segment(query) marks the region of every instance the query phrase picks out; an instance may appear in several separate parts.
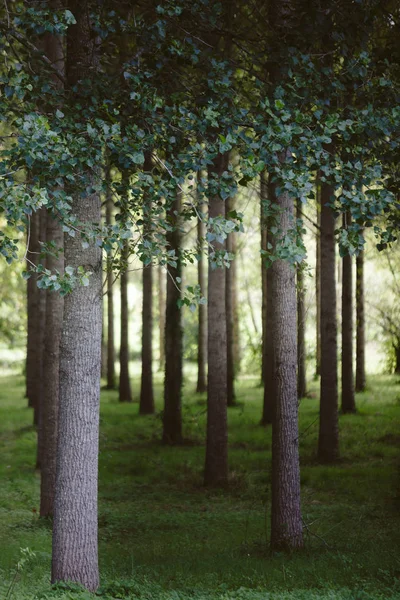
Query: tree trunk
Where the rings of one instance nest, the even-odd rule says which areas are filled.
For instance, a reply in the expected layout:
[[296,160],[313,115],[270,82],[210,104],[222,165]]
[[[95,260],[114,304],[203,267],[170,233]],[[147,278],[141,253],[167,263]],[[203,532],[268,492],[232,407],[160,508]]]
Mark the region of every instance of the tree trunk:
[[[43,372],[43,389],[40,416],[39,452],[41,467],[40,517],[53,516],[56,472],[57,436],[58,423],[59,389],[60,345],[64,302],[63,298],[59,293],[46,291],[46,309],[44,333]],[[62,276],[64,269],[63,242],[64,244],[62,226],[48,212],[46,222],[46,242],[52,242],[61,251],[59,256],[48,254],[46,260],[46,268],[53,272],[58,271]],[[62,38],[49,33],[45,35],[45,54],[55,64],[62,73],[65,69]],[[54,77],[54,85],[60,88],[62,84],[58,78]],[[59,8],[59,1],[51,3],[54,8]]]
[[[272,423],[275,392],[273,342],[271,331],[270,320],[272,313],[272,305],[273,301],[272,294],[272,270],[270,266],[267,270],[264,265],[265,272],[263,286],[265,286],[265,321],[263,321],[263,360],[264,382],[263,415],[262,413],[261,425],[265,426]],[[268,198],[273,198],[273,188],[272,184],[267,183],[267,176],[265,176],[262,191],[262,201],[266,202]],[[272,241],[270,233],[267,228],[265,234],[265,249],[268,245]]]
[[[43,396],[43,365],[44,343],[46,312],[46,295],[39,290],[38,299],[38,308],[35,338],[37,344],[35,354],[35,376],[33,392],[34,423],[38,429],[38,438],[36,464],[36,468],[40,470],[41,464],[40,419],[40,415]],[[41,243],[46,243],[47,217],[47,211],[43,207],[39,212],[39,239]],[[46,256],[39,257],[38,263],[47,266]]]
[[[110,256],[107,259],[107,369],[106,374],[107,380],[106,389],[115,389],[116,385],[115,366],[115,344],[114,321],[114,300],[113,287],[114,279],[112,267],[112,260]],[[111,185],[111,178],[110,167],[108,166],[106,170],[107,185],[106,200],[106,226],[112,226],[112,213],[113,203],[110,185]]]
[[[261,278],[262,300],[262,350],[261,354],[262,358],[261,375],[261,380],[263,384],[265,384],[266,378],[266,354],[267,332],[267,270],[265,266],[265,258],[261,252]],[[264,204],[268,198],[268,172],[262,171],[260,179],[260,218],[261,240],[261,251],[267,252],[267,220],[265,214],[265,209]]]
[[316,196],[317,200],[316,207],[316,217],[318,228],[316,234],[316,270],[315,274],[316,306],[316,365],[315,376],[318,377],[321,375],[321,298],[320,288],[321,284],[321,234],[320,230],[321,222],[321,184],[318,177],[317,179],[316,186]]
[[[153,385],[153,347],[152,343],[153,325],[153,268],[151,263],[143,268],[143,274],[142,320],[142,361],[141,382],[139,411],[141,415],[148,414],[153,414],[155,411]],[[145,192],[143,204],[144,239],[152,239],[152,226],[151,222],[152,214],[152,205],[151,196]],[[147,154],[144,166],[145,172],[151,171],[152,167],[151,157]]]
[[[197,357],[198,373],[196,391],[198,393],[203,393],[207,390],[206,377],[207,351],[207,313],[205,304],[198,305],[198,352]],[[198,250],[198,261],[197,265],[198,273],[198,283],[202,295],[206,295],[206,278],[204,258],[204,254],[205,224],[202,219],[198,219],[197,226]],[[202,216],[204,214],[201,205],[198,209]]]
[[338,405],[337,356],[336,286],[335,275],[335,216],[333,210],[329,204],[334,200],[334,187],[327,183],[322,183],[321,194],[321,284],[321,357],[320,408],[320,416],[318,450],[318,456],[321,461],[328,462],[334,462],[339,456]]
[[129,317],[128,294],[128,273],[129,243],[125,240],[121,254],[122,270],[120,278],[121,309],[120,317],[121,329],[119,363],[120,361],[119,394],[119,402],[132,402],[132,395],[129,368]]
[[[342,359],[341,363],[342,395],[342,401],[341,408],[343,413],[352,413],[356,412],[354,384],[353,361],[353,287],[352,264],[352,258],[349,254],[342,258],[343,268],[342,293]],[[343,214],[343,226],[351,223],[351,214]]]
[[[40,318],[38,320],[39,302],[39,297],[40,291],[37,285],[37,279],[35,274],[27,280],[27,345],[26,368],[26,395],[28,399],[28,406],[33,408],[36,401],[35,396],[37,372],[37,364],[36,366],[38,344],[37,339],[37,329]],[[33,212],[30,218],[30,225],[28,255],[27,270],[29,271],[31,267],[31,263],[37,265],[39,261],[39,254],[40,249],[39,242],[39,228],[40,218],[38,212]]]
[[177,266],[168,265],[167,284],[166,311],[165,344],[165,371],[164,394],[163,439],[164,444],[180,444],[182,440],[182,419],[181,406],[182,384],[182,364],[183,334],[181,320],[181,308],[177,305],[181,297],[180,284],[175,280],[182,277],[182,268],[180,256],[181,238],[179,216],[181,209],[181,191],[177,190],[175,198],[168,212],[168,219],[174,229],[167,233],[168,250],[175,250]]
[[365,390],[366,386],[365,357],[365,326],[364,303],[364,250],[356,257],[356,377],[355,388],[357,392],[361,392]]
[[165,289],[166,285],[163,273],[163,267],[159,266],[157,270],[158,278],[158,302],[159,324],[159,369],[161,372],[164,368],[165,362],[165,315],[166,311],[165,300]]
[[394,345],[395,355],[395,374],[400,374],[400,346],[396,345]]
[[[54,509],[53,540],[52,581],[72,581],[81,584],[90,590],[96,590],[99,584],[97,526],[98,455],[102,309],[102,282],[101,249],[92,243],[84,250],[79,235],[75,238],[65,235],[65,264],[76,268],[82,265],[91,272],[89,285],[76,287],[65,299],[60,354],[60,397],[56,487]],[[88,2],[73,0],[69,5],[77,24],[69,26],[67,34],[67,81],[70,88],[79,82],[92,76],[97,64],[94,48],[95,38],[90,28],[89,7]],[[85,185],[83,189],[74,193],[71,203],[72,214],[81,222],[101,226],[101,203],[98,194],[84,196]],[[91,170],[82,174],[94,184],[98,174]]]
[[[236,258],[231,263],[230,268],[225,269],[225,279],[226,317],[226,336],[227,344],[226,348],[227,354],[227,406],[235,406],[236,402],[235,389],[235,376],[234,353],[234,327],[233,298],[236,294],[234,288],[232,265]],[[228,253],[233,254],[233,240],[234,232],[227,235],[226,244],[226,249]],[[226,212],[229,213],[233,208],[233,198],[226,199]]]
[[[208,379],[206,456],[205,467],[205,485],[214,486],[221,486],[226,485],[228,480],[227,389],[227,353],[222,350],[226,348],[227,335],[226,324],[226,299],[225,295],[226,283],[226,268],[215,268],[211,256],[209,260],[208,279]],[[220,178],[228,165],[228,155],[219,155],[215,160],[213,165],[209,167],[209,185],[215,183],[215,177]],[[209,218],[225,217],[225,203],[219,195],[216,194],[209,198]],[[216,251],[224,250],[224,244],[214,241],[213,246]]]
[[[297,269],[297,384],[298,398],[300,399],[305,397],[307,393],[306,370],[306,347],[305,343],[306,321],[305,296],[305,288],[304,273],[301,265],[299,265]],[[302,219],[301,208],[301,201],[297,199],[297,219]]]

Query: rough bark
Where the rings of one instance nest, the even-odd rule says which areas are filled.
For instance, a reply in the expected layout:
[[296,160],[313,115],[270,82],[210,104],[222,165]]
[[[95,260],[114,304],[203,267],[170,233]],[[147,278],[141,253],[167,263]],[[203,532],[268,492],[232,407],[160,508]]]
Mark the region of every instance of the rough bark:
[[[271,548],[275,550],[291,550],[303,547],[303,530],[300,501],[300,472],[298,442],[299,438],[298,427],[297,360],[296,280],[294,268],[286,261],[278,259],[271,266],[271,277],[272,297],[269,328],[272,341],[274,362],[275,400],[273,410],[272,437],[272,471]],[[280,236],[285,236],[294,224],[295,210],[294,201],[287,192],[277,197],[274,189],[274,199],[280,210],[279,221]]]
[[328,462],[334,462],[339,456],[338,404],[337,357],[337,327],[336,304],[335,257],[335,216],[333,210],[329,205],[334,199],[334,188],[327,183],[321,183],[321,194],[321,326],[321,371],[320,394],[320,415],[318,449],[318,456],[321,461]]
[[[298,398],[300,399],[305,397],[307,393],[306,368],[306,347],[305,342],[306,320],[305,293],[305,288],[304,273],[300,264],[297,269],[297,382]],[[297,219],[301,219],[301,203],[298,199],[296,209]]]
[[[115,344],[114,321],[114,300],[113,287],[114,279],[112,267],[112,260],[110,256],[107,259],[107,362],[106,360],[107,367],[106,371],[107,383],[106,385],[107,389],[115,389],[116,385],[115,366]],[[112,211],[113,203],[110,185],[111,181],[110,167],[108,167],[106,173],[107,180],[108,184],[107,188],[106,205],[106,225],[110,226],[112,223]]]
[[[76,287],[65,299],[60,352],[60,396],[56,488],[54,507],[52,581],[73,581],[81,584],[90,590],[96,590],[99,582],[98,563],[97,516],[98,452],[102,309],[102,282],[101,249],[92,243],[84,250],[80,238],[65,235],[65,263],[76,268],[82,265],[91,272],[89,285]],[[74,0],[69,4],[77,23],[67,29],[67,82],[71,88],[81,80],[93,76],[97,67],[93,33],[90,28],[89,7],[87,2]],[[70,208],[79,221],[101,225],[101,203],[98,195],[84,196],[83,190],[75,191]],[[94,183],[98,173],[88,171],[82,174]],[[71,100],[75,100],[72,91]]]
[[[155,410],[154,402],[153,381],[153,346],[152,342],[153,332],[153,268],[151,263],[144,267],[142,279],[143,288],[142,303],[142,359],[141,382],[139,408],[140,414],[153,414]],[[144,237],[151,240],[151,218],[152,204],[150,195],[146,194],[143,200],[143,209]],[[151,171],[152,165],[150,156],[146,156],[144,171]]]
[[132,395],[129,368],[129,317],[128,294],[128,271],[129,243],[125,241],[121,253],[121,260],[123,267],[120,278],[120,286],[121,308],[120,317],[121,329],[119,361],[120,363],[119,390],[119,402],[132,402]]
[[365,325],[364,302],[364,253],[362,250],[356,259],[356,375],[355,388],[357,392],[361,392],[365,390],[366,386],[365,355]]
[[315,376],[318,377],[321,375],[321,307],[320,292],[321,270],[321,246],[320,248],[321,240],[320,228],[321,222],[321,200],[320,196],[321,192],[321,185],[318,178],[317,180],[316,187],[316,196],[317,200],[316,211],[316,219],[318,227],[316,234],[316,269],[315,274],[316,322],[316,361]]
[[[208,379],[206,455],[204,485],[215,486],[223,486],[227,484],[228,478],[227,421],[227,354],[223,350],[226,346],[226,304],[225,293],[226,285],[226,268],[215,268],[211,259],[209,259],[208,278]],[[209,218],[225,217],[225,203],[219,195],[215,194],[209,198]],[[214,180],[215,176],[220,177],[227,167],[227,156],[219,155],[209,169],[209,180]],[[224,244],[214,241],[213,245],[216,251],[224,250]]]
[[[196,389],[196,393],[203,393],[207,390],[206,375],[207,353],[207,310],[205,304],[200,304],[198,308],[198,346],[197,361],[198,373]],[[198,283],[202,295],[206,295],[206,279],[204,255],[205,224],[202,219],[198,219],[197,226],[198,252],[198,261],[197,265],[198,275]],[[203,214],[202,206],[197,209]]]
[[166,311],[165,300],[165,287],[166,287],[163,267],[159,266],[157,270],[158,280],[158,300],[159,332],[159,369],[161,372],[164,368],[165,362],[165,315]]
[[[64,300],[60,293],[46,291],[46,308],[44,334],[43,369],[43,387],[40,416],[39,452],[41,469],[40,516],[46,517],[53,516],[55,487],[58,420],[60,345]],[[53,242],[60,253],[56,255],[47,254],[46,266],[51,272],[58,271],[62,276],[64,268],[63,243],[63,233],[61,224],[48,213],[46,221],[46,242]],[[65,70],[62,37],[46,33],[44,47],[46,55],[58,68],[63,74]],[[61,88],[62,84],[58,78],[54,77],[54,86]],[[60,7],[60,2],[52,2],[52,7]]]
[[[225,270],[225,291],[226,313],[226,337],[227,343],[226,347],[227,355],[227,406],[234,406],[236,403],[235,388],[235,375],[234,352],[234,295],[236,295],[236,291],[234,288],[234,280],[233,276],[232,265],[236,258],[233,259],[230,267]],[[227,253],[233,254],[234,244],[233,239],[234,233],[227,235],[226,246]],[[233,199],[229,198],[226,202],[226,212],[233,210]]]
[[[342,260],[343,271],[342,288],[342,350],[341,373],[342,392],[341,409],[343,413],[351,413],[356,412],[354,383],[353,362],[353,290],[352,257],[349,255],[345,255]],[[343,214],[343,225],[345,226],[351,222],[351,214]]]
[[182,267],[180,258],[181,236],[178,217],[181,209],[181,191],[177,190],[175,198],[168,212],[168,218],[174,229],[167,233],[168,248],[175,251],[177,258],[177,267],[168,265],[167,283],[165,333],[165,370],[164,393],[163,440],[164,444],[178,444],[182,442],[182,413],[181,409],[182,383],[182,367],[183,333],[181,321],[181,310],[177,304],[181,296],[180,285],[175,279],[182,277]]
[[[265,285],[265,321],[263,324],[265,337],[263,332],[263,356],[264,386],[263,409],[261,424],[265,426],[272,423],[275,392],[273,342],[271,333],[270,320],[272,312],[272,269],[264,267],[265,273],[263,285]],[[273,186],[265,181],[262,190],[262,196],[265,202],[269,197],[273,198]],[[267,228],[265,236],[265,243],[266,247],[272,240]]]

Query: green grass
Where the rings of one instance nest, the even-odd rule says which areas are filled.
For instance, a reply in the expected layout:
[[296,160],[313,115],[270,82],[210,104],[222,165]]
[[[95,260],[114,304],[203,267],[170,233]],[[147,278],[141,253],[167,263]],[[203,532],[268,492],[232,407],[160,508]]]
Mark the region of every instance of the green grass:
[[[300,432],[302,475],[302,499],[306,538],[305,551],[291,556],[270,553],[268,549],[270,509],[270,461],[271,431],[259,426],[262,392],[255,380],[245,378],[238,384],[238,406],[229,410],[230,486],[227,491],[209,491],[201,486],[204,455],[205,397],[193,394],[193,380],[186,381],[184,405],[184,446],[176,448],[161,446],[161,417],[139,417],[137,403],[119,405],[116,392],[102,392],[100,455],[100,487],[99,534],[102,587],[100,592],[104,598],[130,598],[172,600],[279,600],[356,600],[400,598],[400,558],[399,551],[400,510],[400,385],[395,377],[375,376],[369,380],[369,390],[357,396],[358,414],[340,417],[342,459],[336,466],[322,466],[315,460],[318,428],[318,403],[316,398],[302,400],[300,411]],[[31,425],[32,413],[26,407],[22,377],[0,377],[0,469],[1,483],[0,506],[0,598],[5,598],[23,548],[29,547],[36,555],[22,567],[11,592],[11,598],[90,598],[86,592],[50,587],[51,525],[38,519],[39,477],[34,470],[36,433]],[[162,385],[160,377],[156,385],[159,411],[161,407]],[[135,378],[134,387],[137,395],[138,382]]]

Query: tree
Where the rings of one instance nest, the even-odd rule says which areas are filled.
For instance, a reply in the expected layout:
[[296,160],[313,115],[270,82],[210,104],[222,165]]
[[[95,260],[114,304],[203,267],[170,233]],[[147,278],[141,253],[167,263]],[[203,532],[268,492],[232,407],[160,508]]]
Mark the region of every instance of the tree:
[[[225,254],[225,244],[215,239],[213,243],[213,249],[209,256],[208,279],[208,360],[206,457],[204,479],[205,485],[212,486],[225,486],[228,480],[227,415],[227,353],[220,350],[226,348],[226,272],[224,266],[218,266],[218,255]],[[219,154],[209,168],[209,220],[216,220],[225,218],[225,202],[221,197],[218,186],[221,179],[228,166],[228,156]]]
[[[112,265],[112,259],[109,255],[107,258],[107,357],[106,366],[107,389],[115,389],[116,384],[115,373],[115,339],[114,330],[114,298],[113,289],[114,279]],[[111,186],[111,169],[109,165],[106,166],[106,181],[107,185],[106,194],[106,226],[112,226],[112,212],[113,206]]]
[[[235,320],[234,307],[236,303],[236,282],[234,278],[234,270],[235,257],[230,266],[225,272],[226,284],[225,290],[226,312],[227,364],[227,406],[233,406],[236,404],[235,388],[235,366],[234,343]],[[227,235],[226,244],[226,250],[229,254],[233,254],[234,248],[234,239],[235,233],[232,232]],[[232,198],[226,199],[226,211],[228,215],[232,211],[234,207]]]
[[361,392],[365,390],[366,386],[365,359],[365,326],[364,303],[364,252],[363,250],[356,256],[356,372],[355,389],[357,392]]
[[[99,582],[97,536],[97,502],[100,380],[101,357],[102,291],[101,250],[94,240],[88,243],[88,247],[83,248],[81,239],[67,234],[65,238],[64,254],[66,264],[75,270],[84,264],[91,273],[87,286],[76,287],[65,299],[60,352],[60,396],[56,486],[54,506],[52,568],[52,581],[72,581],[80,583],[90,590],[96,590]],[[97,68],[96,40],[90,25],[90,5],[87,0],[79,1],[74,0],[69,4],[77,22],[68,28],[67,45],[66,80],[70,93],[70,110],[78,114],[77,104],[87,107],[91,100],[84,92],[88,81],[95,77]],[[86,185],[72,195],[71,208],[79,223],[100,226],[101,218],[101,203],[98,193],[87,194]],[[87,167],[81,173],[83,180],[94,184],[100,175],[98,170]]]
[[[300,264],[297,270],[297,356],[297,387],[299,399],[304,398],[307,392],[306,371],[306,353],[305,338],[306,318],[304,273]],[[296,216],[299,221],[302,217],[301,204],[299,200],[297,200],[296,209]]]
[[[196,390],[197,393],[202,393],[207,390],[206,377],[207,355],[207,312],[205,304],[199,304],[198,309],[198,349],[197,360],[198,372]],[[198,209],[201,218],[197,218],[198,264],[197,262],[198,278],[198,284],[200,287],[200,292],[203,296],[206,292],[206,278],[204,260],[204,251],[203,247],[206,230],[205,226],[203,206],[199,204]],[[201,177],[201,173],[198,173],[198,182]]]
[[271,318],[272,304],[272,273],[271,268],[266,268],[265,258],[268,246],[271,242],[271,235],[268,231],[268,220],[265,214],[268,204],[270,195],[272,198],[272,185],[268,183],[268,174],[264,171],[261,176],[261,204],[262,218],[261,222],[262,232],[262,294],[263,309],[262,322],[263,326],[262,339],[262,367],[264,387],[263,406],[263,410],[261,424],[265,426],[272,423],[273,413],[273,407],[275,395],[274,381],[274,362],[271,330],[269,323]]
[[[353,294],[352,257],[348,254],[342,258],[343,269],[342,292],[342,399],[341,408],[343,413],[352,413],[356,411],[354,386],[353,363]],[[344,228],[351,223],[351,215],[343,214],[343,224]]]
[[180,444],[182,440],[182,413],[181,409],[182,381],[182,354],[183,334],[181,320],[181,310],[179,306],[179,301],[181,297],[181,288],[182,267],[180,254],[181,248],[181,236],[179,218],[182,201],[182,192],[179,187],[168,211],[168,220],[171,228],[166,237],[168,249],[175,252],[175,265],[168,264],[167,270],[167,285],[165,331],[165,370],[164,393],[163,438],[164,444]]
[[321,180],[321,228],[320,233],[321,255],[321,294],[320,298],[321,306],[321,371],[320,394],[320,413],[318,451],[318,458],[325,462],[333,462],[337,460],[339,453],[338,406],[337,357],[336,287],[335,274],[335,216],[331,205],[334,199],[334,187],[330,184]]
[[[128,293],[128,283],[129,279],[128,272],[129,246],[129,240],[124,240],[121,252],[121,264],[120,287],[121,306],[120,321],[120,348],[119,359],[120,365],[119,388],[119,402],[132,402],[132,394],[129,367],[129,316]],[[127,208],[128,198],[121,199],[121,217],[123,221],[127,218]],[[129,183],[129,177],[127,173],[123,173],[123,193],[128,195]]]

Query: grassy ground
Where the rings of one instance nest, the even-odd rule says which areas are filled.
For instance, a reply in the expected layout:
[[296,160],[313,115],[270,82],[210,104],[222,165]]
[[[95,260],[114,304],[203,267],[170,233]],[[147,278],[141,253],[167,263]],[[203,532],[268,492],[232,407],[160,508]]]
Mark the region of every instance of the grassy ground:
[[[376,376],[369,381],[370,389],[357,397],[359,414],[340,417],[342,458],[339,464],[330,467],[318,465],[315,455],[318,426],[317,398],[302,400],[300,412],[303,514],[306,534],[306,548],[302,553],[291,556],[268,553],[269,509],[270,431],[259,426],[262,393],[255,380],[243,378],[238,387],[238,406],[229,410],[230,489],[224,492],[208,491],[201,486],[204,455],[205,397],[193,394],[193,380],[185,384],[184,416],[186,445],[177,449],[160,445],[161,417],[138,417],[138,403],[119,405],[115,392],[102,392],[100,456],[100,501],[99,532],[102,587],[99,593],[106,598],[130,598],[170,600],[252,600],[303,599],[356,600],[400,598],[400,566],[399,543],[400,519],[400,386],[394,377]],[[24,548],[32,550],[36,555],[23,563],[7,599],[44,598],[84,599],[92,596],[79,590],[53,589],[49,586],[51,525],[38,519],[39,477],[34,471],[35,453],[35,432],[31,425],[32,415],[25,402],[22,377],[0,377],[0,570],[0,598],[5,598]],[[158,406],[161,410],[161,378],[157,383]]]

